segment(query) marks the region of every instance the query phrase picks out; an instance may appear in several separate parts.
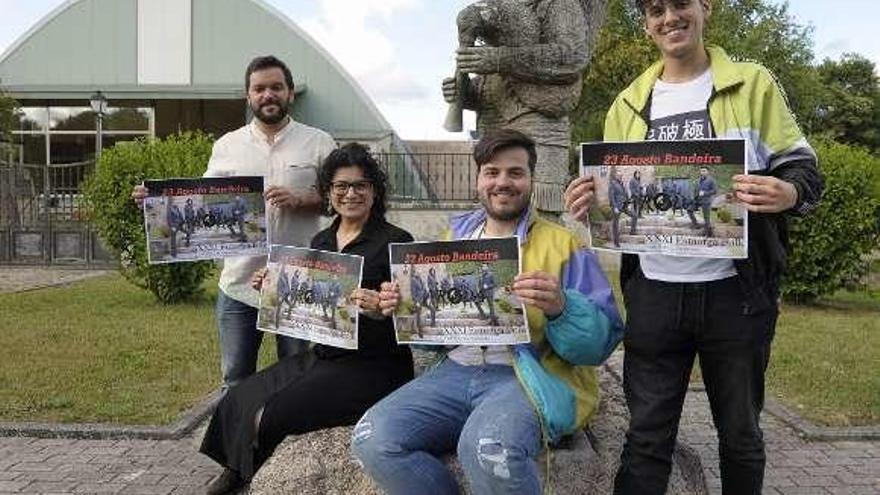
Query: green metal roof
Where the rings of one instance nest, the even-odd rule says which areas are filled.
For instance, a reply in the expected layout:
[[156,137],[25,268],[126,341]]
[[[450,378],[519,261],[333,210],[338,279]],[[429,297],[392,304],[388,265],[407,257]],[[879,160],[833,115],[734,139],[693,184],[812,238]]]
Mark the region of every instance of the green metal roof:
[[260,0],[192,0],[190,39],[190,84],[155,85],[138,83],[138,0],[68,0],[35,25],[0,57],[0,83],[14,97],[20,100],[85,99],[96,90],[101,90],[111,99],[149,100],[162,99],[230,99],[243,97],[244,69],[254,56],[272,53],[289,64],[298,87],[294,110],[297,120],[326,130],[335,135],[392,135],[393,130],[355,80],[319,45],[287,17]]

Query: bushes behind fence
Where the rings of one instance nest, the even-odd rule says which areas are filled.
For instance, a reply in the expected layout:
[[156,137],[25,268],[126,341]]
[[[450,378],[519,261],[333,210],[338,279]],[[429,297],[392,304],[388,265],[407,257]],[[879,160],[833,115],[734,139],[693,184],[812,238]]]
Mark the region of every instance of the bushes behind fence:
[[120,271],[127,280],[140,287],[149,290],[163,303],[175,303],[191,299],[201,293],[201,283],[214,271],[212,262],[191,262],[148,266],[143,214],[130,197],[133,187],[146,179],[200,177],[206,170],[212,147],[212,139],[207,134],[187,132],[162,139],[150,138],[119,144],[103,152],[96,170],[85,182],[84,193],[91,218],[102,240],[120,262]]

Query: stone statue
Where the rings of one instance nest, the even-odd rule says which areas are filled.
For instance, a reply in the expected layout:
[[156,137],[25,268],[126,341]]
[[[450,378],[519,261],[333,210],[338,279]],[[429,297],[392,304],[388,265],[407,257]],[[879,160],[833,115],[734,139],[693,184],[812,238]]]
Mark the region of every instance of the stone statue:
[[462,131],[461,114],[463,109],[477,111],[477,128],[480,133],[507,126],[535,138],[538,153],[533,202],[540,210],[557,213],[564,209],[562,194],[569,177],[570,114],[577,104],[581,93],[582,73],[588,64],[600,26],[604,20],[607,0],[481,0],[463,9],[458,16],[459,47],[457,51],[456,76],[443,80],[443,94],[450,107],[445,127],[452,132]]

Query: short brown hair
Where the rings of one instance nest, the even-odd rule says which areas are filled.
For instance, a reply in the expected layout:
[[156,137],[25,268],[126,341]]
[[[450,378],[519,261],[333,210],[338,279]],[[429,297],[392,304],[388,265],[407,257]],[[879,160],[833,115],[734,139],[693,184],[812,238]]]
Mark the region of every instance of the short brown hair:
[[533,139],[521,132],[507,128],[489,132],[480,139],[475,146],[473,152],[473,157],[477,165],[478,172],[481,166],[491,161],[494,155],[501,151],[511,148],[523,148],[529,155],[528,166],[533,175],[537,159],[536,145]]

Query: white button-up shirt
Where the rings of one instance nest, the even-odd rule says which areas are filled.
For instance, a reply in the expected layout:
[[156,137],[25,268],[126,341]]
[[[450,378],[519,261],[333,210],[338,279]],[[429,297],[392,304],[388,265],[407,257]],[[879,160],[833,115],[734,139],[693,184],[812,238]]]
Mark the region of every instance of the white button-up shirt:
[[[262,132],[254,122],[228,133],[215,142],[205,177],[228,176],[263,176],[267,187],[274,185],[285,187],[295,192],[317,191],[317,171],[324,159],[337,146],[332,137],[325,132],[291,120],[277,133],[271,143],[266,134]],[[319,229],[319,217],[312,211],[295,211],[289,208],[279,208],[266,204],[268,243],[308,247],[311,239]],[[259,307],[259,292],[250,287],[250,279],[255,271],[265,266],[267,256],[243,256],[224,259],[219,288],[229,297],[254,307]]]

